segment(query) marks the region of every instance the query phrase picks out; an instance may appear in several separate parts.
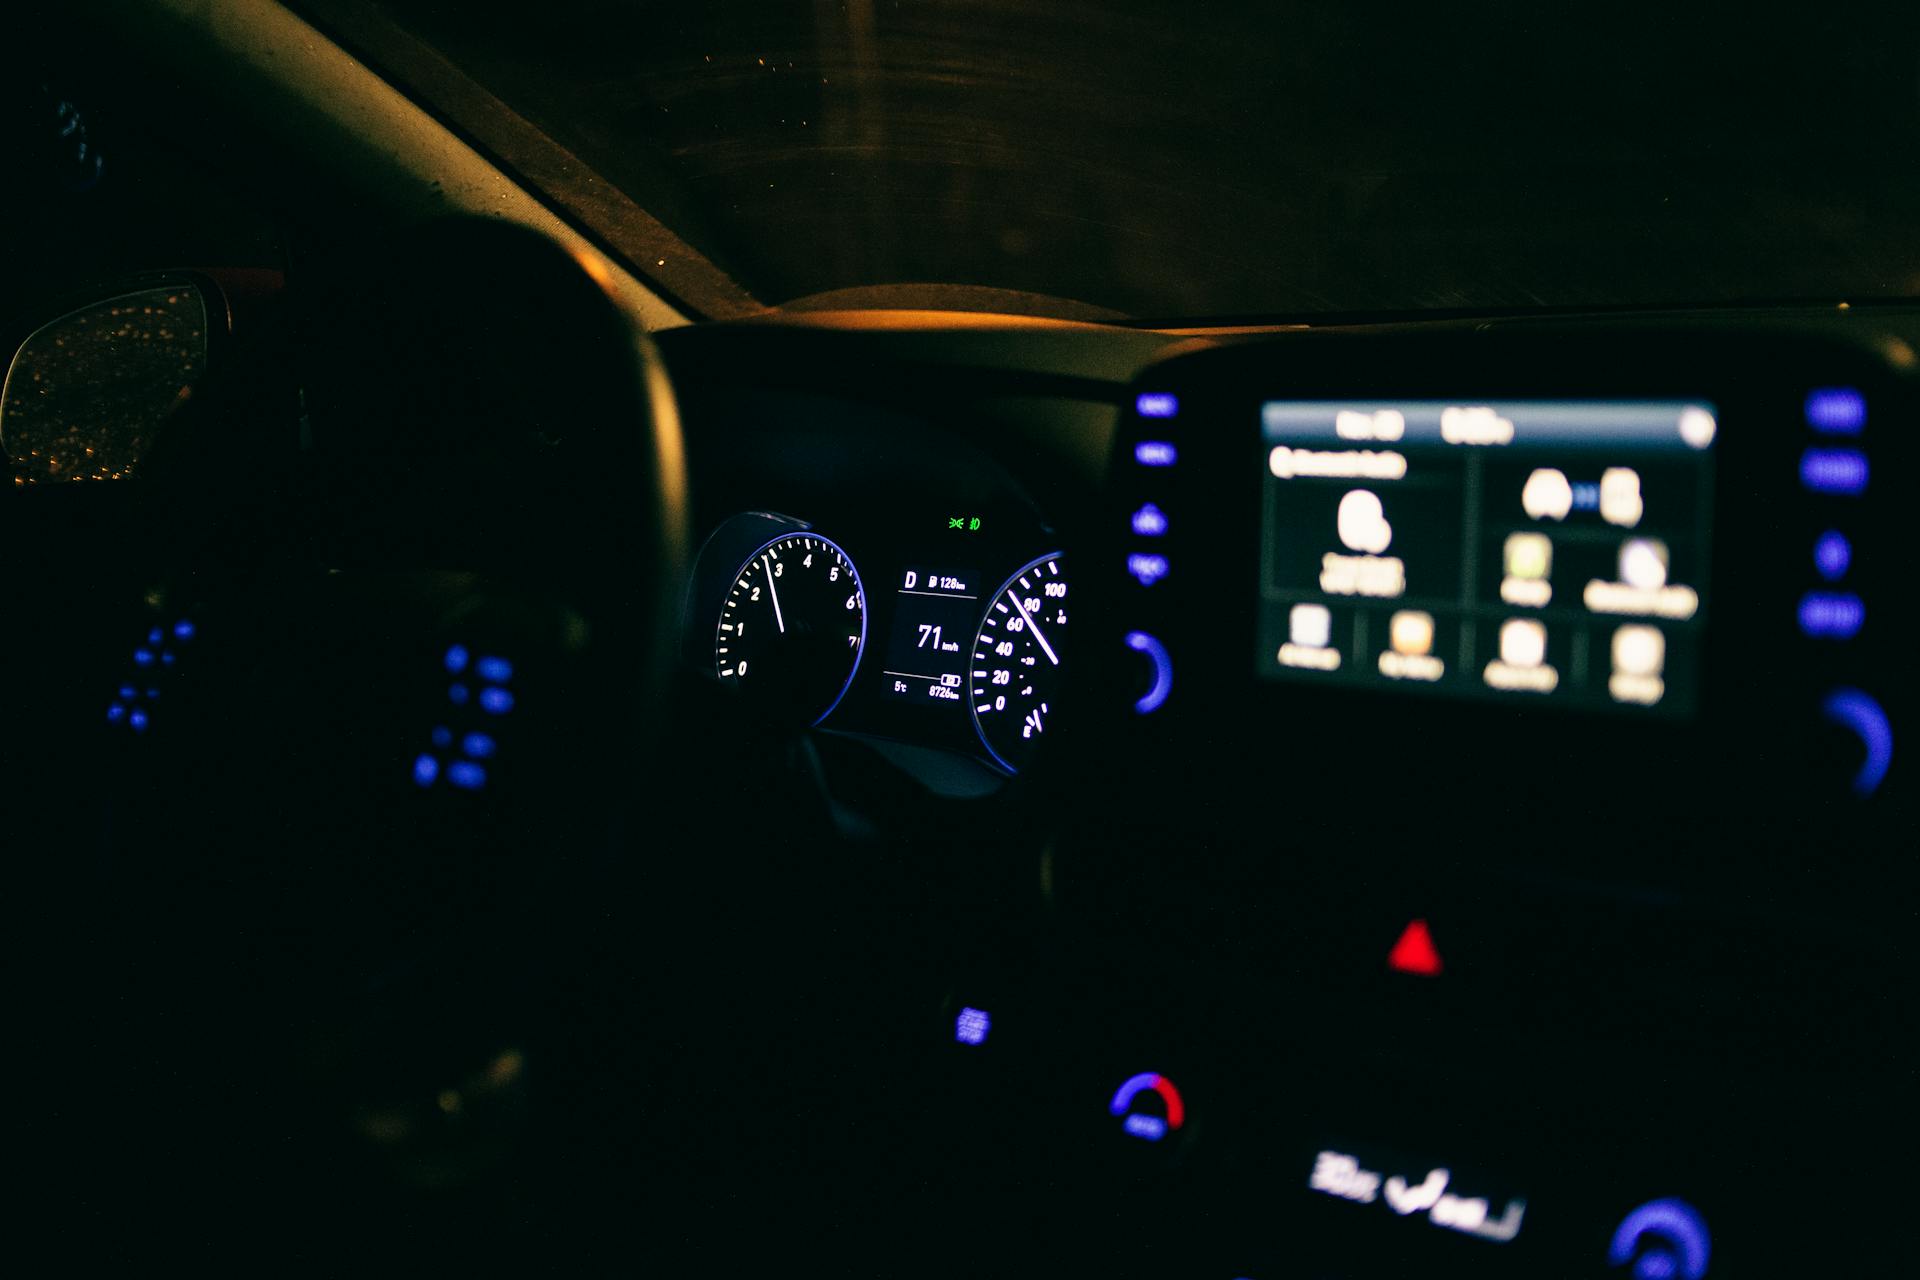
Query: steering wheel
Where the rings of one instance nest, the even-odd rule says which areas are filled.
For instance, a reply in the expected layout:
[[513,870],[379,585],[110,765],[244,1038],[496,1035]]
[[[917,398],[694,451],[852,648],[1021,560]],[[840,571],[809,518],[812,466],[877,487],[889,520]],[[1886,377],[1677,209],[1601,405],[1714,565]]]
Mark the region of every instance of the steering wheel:
[[687,475],[674,398],[653,345],[580,263],[545,238],[502,222],[430,224],[294,298],[294,350],[306,356],[298,445],[237,414],[203,413],[192,439],[154,458],[147,528],[193,531],[154,550],[152,581],[107,624],[117,640],[85,700],[102,697],[76,755],[109,816],[74,845],[98,853],[75,913],[88,931],[60,961],[50,995],[49,1160],[87,1160],[97,1141],[119,1149],[95,1202],[150,1207],[176,1227],[181,1175],[232,1209],[287,1223],[311,1220],[316,1195],[364,1213],[423,1188],[471,1184],[514,1147],[534,1110],[564,1114],[569,1054],[583,965],[646,971],[656,954],[607,928],[609,895],[670,888],[660,865],[639,872],[616,854],[672,840],[649,811],[688,538]]

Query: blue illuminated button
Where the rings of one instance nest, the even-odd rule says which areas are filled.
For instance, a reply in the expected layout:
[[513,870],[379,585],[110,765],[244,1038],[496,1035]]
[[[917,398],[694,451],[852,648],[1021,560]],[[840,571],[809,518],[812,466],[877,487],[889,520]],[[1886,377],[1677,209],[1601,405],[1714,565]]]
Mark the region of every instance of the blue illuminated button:
[[1178,455],[1175,445],[1166,441],[1141,441],[1135,444],[1134,457],[1139,465],[1149,467],[1171,467],[1176,463]]
[[479,790],[485,785],[487,776],[483,767],[470,761],[460,761],[449,766],[446,771],[447,778],[452,785],[468,790]]
[[1152,686],[1134,704],[1137,713],[1143,715],[1156,711],[1166,702],[1171,690],[1172,676],[1172,665],[1169,653],[1158,639],[1144,632],[1129,632],[1125,639],[1130,648],[1147,656],[1153,664],[1154,676]]
[[1609,1248],[1608,1263],[1615,1268],[1631,1265],[1631,1275],[1638,1280],[1699,1280],[1706,1274],[1711,1252],[1711,1241],[1704,1219],[1690,1204],[1674,1198],[1663,1198],[1641,1205],[1628,1214],[1616,1230]]
[[1863,395],[1855,388],[1824,388],[1811,391],[1807,396],[1804,407],[1805,419],[1809,426],[1822,434],[1851,436],[1860,434],[1865,422],[1867,409]]
[[1136,400],[1136,410],[1139,416],[1151,418],[1172,418],[1178,413],[1178,398],[1171,393],[1141,393]]
[[1844,449],[1809,448],[1803,453],[1800,465],[1800,476],[1804,487],[1813,492],[1841,495],[1856,495],[1865,491],[1870,476],[1867,457],[1858,450]]
[[[1184,1124],[1184,1102],[1171,1081],[1155,1073],[1148,1072],[1131,1077],[1117,1090],[1110,1102],[1110,1114],[1122,1120],[1122,1130],[1130,1136],[1151,1142],[1158,1142],[1170,1132],[1178,1131]],[[1148,1098],[1154,1098],[1163,1115],[1137,1108],[1148,1103]]]
[[1168,523],[1165,513],[1153,503],[1148,502],[1132,514],[1130,521],[1132,531],[1137,535],[1144,537],[1160,537],[1166,535]]
[[966,1005],[959,1011],[955,1019],[955,1039],[957,1043],[973,1046],[984,1045],[990,1033],[992,1024],[989,1012]]
[[1859,597],[1850,593],[1808,592],[1801,600],[1798,611],[1799,627],[1807,636],[1830,639],[1849,639],[1858,633],[1864,624],[1864,605]]
[[1841,580],[1848,571],[1851,561],[1851,548],[1849,540],[1840,532],[1830,530],[1820,536],[1815,543],[1813,559],[1817,570],[1822,578],[1830,582]]
[[1893,738],[1889,721],[1883,709],[1873,697],[1857,689],[1843,688],[1828,693],[1822,704],[1822,712],[1826,720],[1855,733],[1865,748],[1865,757],[1852,782],[1852,788],[1860,797],[1870,795],[1880,786],[1889,769],[1893,750]]
[[1157,554],[1136,553],[1128,555],[1127,566],[1128,572],[1137,579],[1142,586],[1150,587],[1166,576],[1171,568],[1167,557]]

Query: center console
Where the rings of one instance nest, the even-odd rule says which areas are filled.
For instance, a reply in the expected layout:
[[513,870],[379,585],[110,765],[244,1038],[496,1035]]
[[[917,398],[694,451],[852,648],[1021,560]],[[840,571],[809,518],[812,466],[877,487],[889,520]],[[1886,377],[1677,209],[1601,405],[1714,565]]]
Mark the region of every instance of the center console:
[[989,963],[958,998],[1001,1039],[956,1049],[957,1070],[1026,1072],[1021,1100],[1060,1166],[1097,1185],[1130,1244],[1102,1264],[1124,1274],[1662,1276],[1781,1274],[1879,1255],[1894,1243],[1887,1125],[1902,1123],[1900,980],[1913,810],[1899,762],[1914,700],[1901,626],[1913,538],[1901,489],[1912,462],[1912,351],[1894,331],[1866,322],[1786,328],[1670,323],[1298,334],[1192,351],[1148,369],[1123,403],[1100,542],[1088,550],[1079,744],[1054,784],[1088,817],[1058,839],[1043,868],[1058,949],[1024,1007],[997,1000]]

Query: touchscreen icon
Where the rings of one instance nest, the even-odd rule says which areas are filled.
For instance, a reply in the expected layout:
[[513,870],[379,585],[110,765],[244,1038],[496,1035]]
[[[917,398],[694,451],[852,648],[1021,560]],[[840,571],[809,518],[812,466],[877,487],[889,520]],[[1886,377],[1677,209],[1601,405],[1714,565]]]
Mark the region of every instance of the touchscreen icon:
[[1546,535],[1537,533],[1515,533],[1506,538],[1504,550],[1505,569],[1508,576],[1526,580],[1544,580],[1550,576],[1552,561],[1552,542]]
[[1641,482],[1637,472],[1630,468],[1618,467],[1605,469],[1600,484],[1600,512],[1604,520],[1615,525],[1630,528],[1638,524],[1644,512],[1644,503],[1641,492]]
[[1328,606],[1316,604],[1299,604],[1291,607],[1288,617],[1288,641],[1281,645],[1276,656],[1282,666],[1309,670],[1332,671],[1341,665],[1341,652],[1331,646],[1333,619]]
[[1400,611],[1393,614],[1390,621],[1390,641],[1393,652],[1405,656],[1424,656],[1431,653],[1434,636],[1434,621],[1431,614],[1420,611]]
[[1366,554],[1380,554],[1391,545],[1392,527],[1385,518],[1382,503],[1376,494],[1366,490],[1352,490],[1342,498],[1337,511],[1337,527],[1340,538],[1349,549]]
[[1292,644],[1309,648],[1325,648],[1330,644],[1332,620],[1330,610],[1322,605],[1301,604],[1293,606],[1289,615],[1289,639]]
[[1501,599],[1510,604],[1538,607],[1548,604],[1552,597],[1552,588],[1548,581],[1552,566],[1552,542],[1546,534],[1522,532],[1508,535],[1503,548],[1504,576],[1501,583]]
[[1658,590],[1666,585],[1669,565],[1669,553],[1665,543],[1657,539],[1635,538],[1622,543],[1618,559],[1619,580],[1632,587],[1644,590]]
[[1665,641],[1663,633],[1654,627],[1642,625],[1629,625],[1617,628],[1612,639],[1612,658],[1615,671],[1621,674],[1639,677],[1652,677],[1661,675],[1664,667]]
[[1530,473],[1522,491],[1522,508],[1530,518],[1560,521],[1565,519],[1573,507],[1573,489],[1564,473],[1555,468],[1539,468]]
[[1499,635],[1500,660],[1509,667],[1528,668],[1541,666],[1546,659],[1547,635],[1544,625],[1536,621],[1524,619],[1511,619],[1502,624]]

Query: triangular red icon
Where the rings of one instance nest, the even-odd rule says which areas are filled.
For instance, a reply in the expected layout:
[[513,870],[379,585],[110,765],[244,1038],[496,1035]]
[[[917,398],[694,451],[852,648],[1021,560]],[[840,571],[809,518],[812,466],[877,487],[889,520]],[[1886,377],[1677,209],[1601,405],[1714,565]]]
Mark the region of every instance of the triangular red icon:
[[1439,976],[1443,971],[1443,962],[1434,944],[1430,929],[1425,920],[1417,918],[1410,922],[1390,952],[1387,961],[1390,968],[1396,971],[1426,976]]

